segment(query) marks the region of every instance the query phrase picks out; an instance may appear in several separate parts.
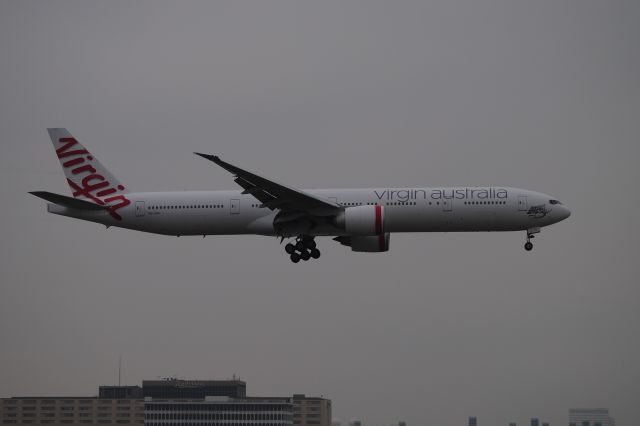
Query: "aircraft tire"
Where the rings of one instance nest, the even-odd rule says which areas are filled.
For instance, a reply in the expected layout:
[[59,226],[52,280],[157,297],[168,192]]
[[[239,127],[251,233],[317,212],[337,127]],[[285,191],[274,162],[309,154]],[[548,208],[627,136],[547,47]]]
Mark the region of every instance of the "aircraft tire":
[[302,260],[307,261],[311,258],[310,253],[306,250],[305,250],[301,252],[300,257]]
[[313,248],[310,252],[310,256],[314,259],[318,259],[319,258],[321,254],[319,250],[317,248]]
[[315,249],[317,245],[314,239],[310,238],[303,240],[303,243],[305,248],[310,250]]
[[293,244],[289,243],[285,245],[285,251],[287,254],[291,254],[294,253],[295,249],[295,246]]
[[299,254],[295,252],[290,255],[290,259],[293,263],[297,263],[299,262],[301,258]]
[[531,251],[533,248],[533,244],[530,242],[526,242],[524,246],[525,250],[527,251]]

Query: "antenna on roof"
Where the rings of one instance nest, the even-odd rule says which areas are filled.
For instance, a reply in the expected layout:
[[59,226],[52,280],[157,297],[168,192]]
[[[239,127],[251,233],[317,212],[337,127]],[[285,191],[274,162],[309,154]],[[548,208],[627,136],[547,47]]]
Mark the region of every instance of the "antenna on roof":
[[119,358],[118,369],[118,385],[120,388],[121,384],[121,363],[122,357],[120,354]]

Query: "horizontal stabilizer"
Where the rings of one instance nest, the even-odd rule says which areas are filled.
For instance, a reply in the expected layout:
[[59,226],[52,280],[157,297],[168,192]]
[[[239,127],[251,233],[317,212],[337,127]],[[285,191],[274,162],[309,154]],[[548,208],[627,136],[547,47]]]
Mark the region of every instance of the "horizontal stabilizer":
[[90,210],[95,211],[106,210],[108,206],[103,206],[90,202],[66,196],[45,191],[34,191],[29,193],[45,200],[61,206],[81,210]]

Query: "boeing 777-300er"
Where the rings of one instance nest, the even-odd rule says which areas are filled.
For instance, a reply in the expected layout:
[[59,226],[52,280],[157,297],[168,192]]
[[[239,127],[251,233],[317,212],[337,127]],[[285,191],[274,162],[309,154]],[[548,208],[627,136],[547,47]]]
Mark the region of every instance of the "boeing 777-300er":
[[314,240],[315,236],[331,236],[336,241],[356,252],[385,252],[389,250],[390,233],[401,232],[526,231],[525,250],[530,251],[533,247],[531,240],[542,228],[570,217],[570,210],[554,197],[537,192],[508,187],[436,187],[302,190],[281,184],[230,164],[213,155],[196,153],[231,173],[242,190],[220,191],[132,192],[109,172],[99,161],[64,128],[52,128],[48,131],[72,192],[72,197],[43,191],[30,192],[48,202],[47,212],[111,226],[171,236],[252,234],[280,237],[280,241],[296,238],[285,245],[285,250],[293,263],[321,256]]

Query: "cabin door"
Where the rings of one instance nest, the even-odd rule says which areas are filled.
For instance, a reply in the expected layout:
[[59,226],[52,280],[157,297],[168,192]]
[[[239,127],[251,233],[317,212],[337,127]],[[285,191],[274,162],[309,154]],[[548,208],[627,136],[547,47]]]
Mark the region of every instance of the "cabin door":
[[230,214],[239,214],[240,212],[240,200],[238,199],[231,199],[230,202]]
[[141,217],[145,216],[145,202],[143,201],[137,201],[135,204],[135,213],[136,217]]
[[523,195],[519,195],[518,198],[518,210],[521,211],[526,211],[528,207],[527,206],[527,196]]

